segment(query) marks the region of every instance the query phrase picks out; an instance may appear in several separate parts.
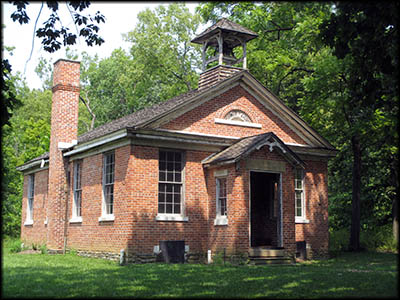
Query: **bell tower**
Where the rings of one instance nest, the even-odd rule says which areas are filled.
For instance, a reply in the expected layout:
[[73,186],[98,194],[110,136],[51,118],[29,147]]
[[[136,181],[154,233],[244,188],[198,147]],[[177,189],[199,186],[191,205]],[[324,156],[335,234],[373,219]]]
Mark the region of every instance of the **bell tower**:
[[[246,43],[258,36],[256,33],[248,29],[225,18],[223,18],[216,23],[194,38],[191,42],[203,45],[202,46],[202,71],[199,82],[199,89],[215,84],[220,81],[243,69],[247,69],[247,60]],[[233,49],[241,45],[243,54],[241,58],[236,58]],[[212,55],[207,55],[207,50],[210,48],[214,50]],[[216,66],[208,68],[208,65],[213,62],[217,62]],[[242,67],[235,67],[233,66],[241,63]]]

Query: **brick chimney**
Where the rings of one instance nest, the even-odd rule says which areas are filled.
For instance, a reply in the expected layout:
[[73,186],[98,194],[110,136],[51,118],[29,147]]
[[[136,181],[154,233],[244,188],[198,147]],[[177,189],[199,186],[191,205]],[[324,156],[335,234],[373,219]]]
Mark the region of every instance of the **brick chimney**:
[[62,150],[70,147],[76,143],[78,130],[78,111],[80,84],[80,62],[62,59],[54,63],[52,96],[51,129],[49,163],[48,214],[47,248],[51,251],[61,252],[64,247],[64,234],[66,218],[68,218],[67,210],[68,174],[68,163],[63,157]]

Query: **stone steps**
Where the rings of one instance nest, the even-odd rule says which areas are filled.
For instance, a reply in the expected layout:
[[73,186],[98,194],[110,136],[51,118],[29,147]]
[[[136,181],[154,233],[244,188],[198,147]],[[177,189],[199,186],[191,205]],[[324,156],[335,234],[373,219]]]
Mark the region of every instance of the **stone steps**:
[[255,248],[250,248],[249,251],[249,255],[250,265],[283,264],[292,264],[294,263],[293,259],[285,255],[285,251],[282,249],[274,249],[257,247]]

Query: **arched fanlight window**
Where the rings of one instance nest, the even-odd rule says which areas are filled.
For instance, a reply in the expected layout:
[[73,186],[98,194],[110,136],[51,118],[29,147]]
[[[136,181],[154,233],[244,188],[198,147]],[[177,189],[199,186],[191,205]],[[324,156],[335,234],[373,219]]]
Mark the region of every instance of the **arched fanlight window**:
[[240,110],[232,110],[226,114],[224,119],[228,120],[244,122],[252,122],[248,115],[242,111]]

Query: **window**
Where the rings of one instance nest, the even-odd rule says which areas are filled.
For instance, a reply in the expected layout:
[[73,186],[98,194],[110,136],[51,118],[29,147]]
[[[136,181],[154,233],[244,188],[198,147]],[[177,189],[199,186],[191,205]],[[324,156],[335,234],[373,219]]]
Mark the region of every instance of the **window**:
[[75,220],[76,219],[82,216],[81,213],[82,192],[81,180],[82,176],[82,161],[75,161],[74,166],[74,177],[73,190],[74,188],[73,197],[74,200],[73,205],[73,209],[72,216]]
[[295,215],[296,219],[305,219],[305,209],[304,190],[304,177],[303,170],[297,169],[295,171]]
[[183,178],[182,174],[183,166],[183,156],[182,152],[160,150],[159,155],[159,182],[158,205],[158,214],[183,214],[182,201]]
[[28,225],[33,224],[33,214],[34,194],[34,183],[35,179],[34,174],[30,174],[28,178],[28,197],[26,219],[25,225]]
[[216,181],[217,209],[217,218],[222,216],[226,216],[227,214],[227,197],[226,178],[217,178]]
[[114,189],[114,177],[115,161],[115,157],[114,152],[104,154],[103,160],[103,216],[113,215]]
[[225,117],[226,120],[229,120],[243,122],[252,122],[248,115],[242,111],[240,110],[232,110],[226,114]]

